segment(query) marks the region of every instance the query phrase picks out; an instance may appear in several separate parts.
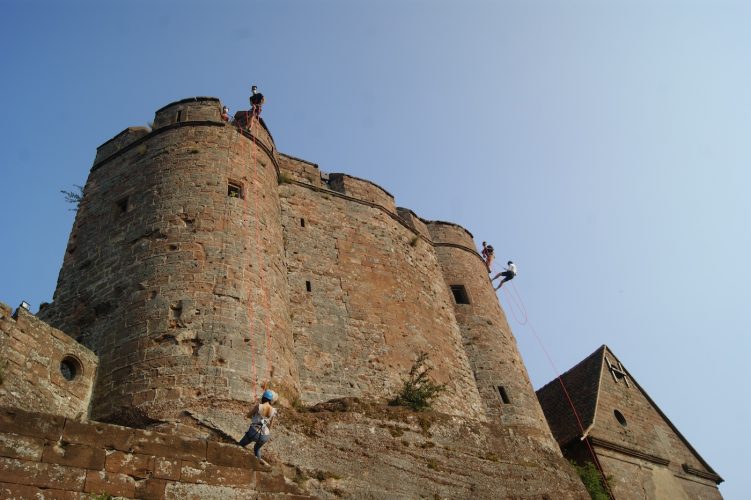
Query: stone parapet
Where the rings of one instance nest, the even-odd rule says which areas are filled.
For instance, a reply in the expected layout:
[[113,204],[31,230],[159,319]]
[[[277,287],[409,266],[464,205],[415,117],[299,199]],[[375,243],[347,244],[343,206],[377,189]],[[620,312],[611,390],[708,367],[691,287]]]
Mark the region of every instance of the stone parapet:
[[199,498],[203,499],[254,498],[262,494],[273,498],[291,495],[306,498],[303,491],[294,483],[285,479],[281,470],[262,465],[249,451],[234,445],[94,422],[81,422],[52,415],[26,412],[15,408],[0,408],[0,498],[87,498],[98,495],[145,499],[172,499]]
[[222,106],[220,100],[214,97],[195,97],[184,99],[168,104],[155,112],[154,129],[158,129],[165,126],[183,122],[196,121],[211,121],[222,122],[221,115]]
[[96,374],[98,362],[97,356],[64,333],[48,325],[21,307],[12,317],[9,306],[0,303],[0,406],[11,406],[32,411],[47,411],[70,418],[87,418],[92,388]]
[[329,189],[345,194],[351,197],[381,206],[391,213],[396,214],[396,209],[394,197],[381,187],[372,182],[342,173],[330,173],[328,180],[328,185]]

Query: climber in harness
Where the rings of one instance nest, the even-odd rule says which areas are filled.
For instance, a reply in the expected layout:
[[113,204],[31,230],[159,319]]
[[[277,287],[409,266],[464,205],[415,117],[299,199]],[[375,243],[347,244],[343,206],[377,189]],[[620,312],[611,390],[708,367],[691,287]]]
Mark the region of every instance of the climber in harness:
[[266,389],[262,395],[261,402],[255,405],[248,415],[251,417],[251,423],[247,431],[238,444],[245,448],[250,442],[255,442],[254,450],[254,454],[259,461],[264,465],[268,466],[268,463],[263,460],[261,456],[261,447],[270,440],[270,428],[276,415],[277,410],[271,406],[277,396],[272,390]]
[[483,240],[482,245],[483,248],[481,254],[485,263],[489,273],[491,272],[491,268],[492,262],[494,258],[494,250],[492,245],[488,245]]
[[262,105],[264,104],[265,100],[264,95],[257,91],[257,86],[253,85],[251,91],[252,89],[252,94],[249,99],[253,116],[259,117],[262,109]]
[[500,289],[504,283],[513,279],[517,274],[517,270],[516,266],[512,261],[508,261],[507,266],[505,271],[499,273],[494,277],[492,278],[491,282],[502,276],[505,277],[498,285],[495,289],[496,290]]

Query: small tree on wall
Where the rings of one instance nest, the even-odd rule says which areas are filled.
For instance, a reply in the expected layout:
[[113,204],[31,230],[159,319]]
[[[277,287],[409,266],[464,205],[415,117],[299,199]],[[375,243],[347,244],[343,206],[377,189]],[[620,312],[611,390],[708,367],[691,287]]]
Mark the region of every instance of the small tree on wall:
[[421,352],[411,367],[408,378],[404,380],[402,388],[396,397],[388,403],[393,406],[407,406],[417,411],[430,409],[434,400],[445,390],[446,384],[437,384],[430,379],[428,375],[432,368],[425,365],[428,359],[428,353]]
[[73,185],[76,189],[75,191],[71,191],[63,190],[59,191],[64,195],[66,203],[76,204],[74,208],[70,208],[70,210],[78,210],[79,207],[84,195],[83,190],[83,186],[77,185]]

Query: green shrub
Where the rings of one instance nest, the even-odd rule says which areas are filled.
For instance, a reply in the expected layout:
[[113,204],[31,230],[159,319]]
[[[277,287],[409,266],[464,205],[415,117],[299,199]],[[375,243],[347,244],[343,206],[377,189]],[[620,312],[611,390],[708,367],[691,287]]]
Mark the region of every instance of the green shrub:
[[427,376],[432,368],[425,366],[428,358],[427,353],[422,352],[418,356],[411,368],[407,379],[403,381],[403,385],[401,390],[397,396],[388,403],[393,406],[407,406],[417,411],[425,410],[430,408],[434,399],[438,397],[446,388],[445,384],[436,384]]
[[600,472],[592,462],[587,462],[581,466],[572,461],[571,462],[582,481],[591,498],[594,500],[610,500],[610,496],[603,481],[603,478]]

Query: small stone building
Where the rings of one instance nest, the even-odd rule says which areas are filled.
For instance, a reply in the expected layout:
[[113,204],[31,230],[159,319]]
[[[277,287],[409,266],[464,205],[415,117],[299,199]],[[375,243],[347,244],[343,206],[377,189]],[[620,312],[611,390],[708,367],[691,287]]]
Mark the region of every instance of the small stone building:
[[[581,464],[595,460],[600,469],[609,477],[609,488],[616,499],[722,499],[717,486],[723,480],[691,445],[632,376],[607,346],[603,346],[561,376],[538,390],[537,394],[548,423],[565,456]],[[576,410],[579,422],[571,409],[572,403]]]

